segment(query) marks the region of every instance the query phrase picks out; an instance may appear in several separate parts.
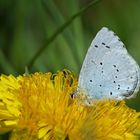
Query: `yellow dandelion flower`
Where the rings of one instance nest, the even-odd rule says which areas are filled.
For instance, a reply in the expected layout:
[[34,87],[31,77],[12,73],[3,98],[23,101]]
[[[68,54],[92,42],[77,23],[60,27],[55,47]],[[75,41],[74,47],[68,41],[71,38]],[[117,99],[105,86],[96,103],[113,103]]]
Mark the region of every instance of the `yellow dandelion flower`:
[[138,113],[134,110],[127,107],[124,101],[118,102],[114,100],[109,101],[105,100],[102,100],[94,102],[93,106],[87,106],[81,102],[79,98],[73,99],[71,98],[71,94],[74,93],[77,87],[77,81],[75,77],[68,71],[61,71],[55,74],[47,73],[46,74],[40,73],[36,73],[31,75],[15,77],[10,75],[11,76],[5,76],[3,74],[0,78],[0,133],[11,131],[11,140],[109,140],[126,140],[124,139],[133,140],[139,138],[140,130],[140,122],[139,117],[140,113]]

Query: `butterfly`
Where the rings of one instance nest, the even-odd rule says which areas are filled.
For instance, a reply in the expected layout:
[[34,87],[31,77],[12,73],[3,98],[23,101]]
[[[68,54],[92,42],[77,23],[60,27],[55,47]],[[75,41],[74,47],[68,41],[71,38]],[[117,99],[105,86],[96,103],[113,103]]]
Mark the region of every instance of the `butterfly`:
[[86,94],[89,99],[101,99],[105,98],[122,100],[122,99],[134,97],[138,91],[140,87],[140,69],[137,63],[127,51],[124,45],[118,36],[112,31],[105,27],[103,27],[97,34],[95,38],[93,40],[88,50],[81,69],[78,82],[78,91],[82,91]]

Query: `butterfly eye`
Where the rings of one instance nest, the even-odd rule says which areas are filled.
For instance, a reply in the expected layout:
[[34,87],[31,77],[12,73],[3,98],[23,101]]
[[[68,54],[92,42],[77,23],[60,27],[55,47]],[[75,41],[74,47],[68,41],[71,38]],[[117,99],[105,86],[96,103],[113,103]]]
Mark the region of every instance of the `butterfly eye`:
[[76,94],[74,93],[73,93],[69,95],[72,97],[70,98],[75,99],[76,98]]

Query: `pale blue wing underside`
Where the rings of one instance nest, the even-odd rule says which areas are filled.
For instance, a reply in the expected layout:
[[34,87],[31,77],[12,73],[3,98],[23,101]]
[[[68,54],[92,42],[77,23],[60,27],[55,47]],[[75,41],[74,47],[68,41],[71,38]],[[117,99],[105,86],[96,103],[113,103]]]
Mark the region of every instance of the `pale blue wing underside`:
[[130,98],[134,96],[136,92],[138,92],[140,85],[140,70],[138,65],[135,61],[128,53],[124,45],[116,35],[111,31],[104,27],[97,33],[97,34],[88,50],[87,54],[83,63],[79,77],[78,86],[78,90],[82,90],[90,99],[92,99],[113,98],[118,99]]

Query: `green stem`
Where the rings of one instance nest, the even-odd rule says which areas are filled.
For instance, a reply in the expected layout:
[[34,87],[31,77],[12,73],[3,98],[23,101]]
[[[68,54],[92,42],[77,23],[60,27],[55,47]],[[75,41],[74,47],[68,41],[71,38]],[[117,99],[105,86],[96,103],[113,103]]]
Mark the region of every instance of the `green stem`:
[[42,46],[41,48],[40,46],[40,48],[35,54],[28,64],[27,66],[29,70],[30,69],[31,69],[32,66],[37,59],[47,47],[47,46],[51,44],[60,33],[64,31],[63,30],[67,28],[73,20],[74,20],[78,17],[82,15],[87,9],[96,4],[101,0],[94,0],[92,1],[83,8],[78,12],[71,17],[59,28],[58,29],[51,37],[46,40]]

